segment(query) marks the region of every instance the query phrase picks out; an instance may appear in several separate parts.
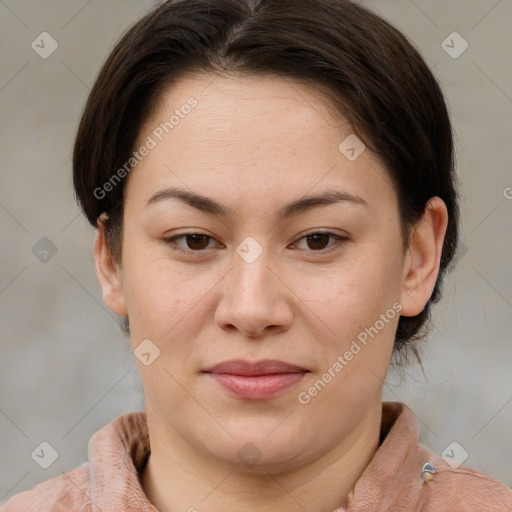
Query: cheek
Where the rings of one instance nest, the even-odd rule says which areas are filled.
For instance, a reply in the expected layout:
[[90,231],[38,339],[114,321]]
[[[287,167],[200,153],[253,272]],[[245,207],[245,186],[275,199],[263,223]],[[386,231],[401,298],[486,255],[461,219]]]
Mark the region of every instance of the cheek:
[[[400,271],[397,255],[386,254],[378,244],[372,243],[349,251],[339,264],[299,266],[283,266],[281,272],[282,281],[290,288],[291,292],[285,287],[281,291],[283,300],[295,309],[298,324],[306,322],[328,346],[331,339],[333,351],[340,348],[377,320],[397,300]],[[174,345],[173,350],[186,351],[201,334],[209,318],[213,318],[219,303],[230,290],[221,279],[230,267],[221,265],[190,265],[172,261],[161,247],[150,249],[141,241],[132,241],[128,235],[124,246],[128,249],[123,256],[124,289],[134,346],[146,337],[167,345],[173,344],[173,339],[179,339],[179,347]]]
[[400,272],[398,264],[387,262],[382,258],[377,257],[365,259],[361,258],[357,261],[342,266],[322,276],[309,275],[307,279],[302,278],[304,285],[300,296],[305,298],[304,301],[335,334],[339,335],[338,339],[351,339],[367,327],[374,324],[379,317],[388,310],[399,297],[399,284]]
[[156,258],[148,254],[134,253],[126,258],[124,265],[124,288],[133,341],[146,338],[163,341],[172,340],[174,332],[179,332],[185,329],[187,337],[193,337],[200,329],[200,323],[192,320],[202,313],[203,301],[218,279],[210,273],[206,272],[199,276],[197,269],[181,265],[179,268],[171,263],[161,252]]

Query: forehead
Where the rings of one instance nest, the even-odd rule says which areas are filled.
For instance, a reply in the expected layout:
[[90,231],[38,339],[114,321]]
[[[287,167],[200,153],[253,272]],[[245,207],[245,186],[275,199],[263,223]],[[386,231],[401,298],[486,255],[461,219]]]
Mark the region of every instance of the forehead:
[[161,186],[176,183],[190,187],[197,191],[219,192],[224,198],[228,192],[245,194],[246,200],[258,191],[280,195],[288,190],[305,193],[314,187],[343,184],[348,193],[367,193],[388,194],[394,191],[389,175],[380,160],[357,139],[348,120],[336,111],[330,101],[312,86],[275,75],[243,76],[196,75],[184,78],[162,92],[154,110],[140,131],[136,147],[141,147],[151,139],[153,147],[131,174],[129,182],[137,182],[136,192],[148,196]]

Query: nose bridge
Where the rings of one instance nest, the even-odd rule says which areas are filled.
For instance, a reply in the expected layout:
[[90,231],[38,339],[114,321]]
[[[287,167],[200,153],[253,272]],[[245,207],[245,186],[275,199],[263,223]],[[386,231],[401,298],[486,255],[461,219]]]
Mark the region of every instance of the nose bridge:
[[217,311],[217,322],[224,327],[231,326],[251,336],[258,336],[269,326],[282,328],[291,321],[291,312],[282,294],[283,290],[272,270],[272,263],[271,252],[253,239],[245,239],[236,249],[233,259],[232,270],[229,274],[229,280],[226,284],[221,302]]
[[248,298],[254,300],[266,300],[269,298],[263,296],[271,290],[272,285],[269,281],[274,277],[270,269],[271,262],[270,251],[262,246],[258,241],[251,237],[247,237],[239,245],[236,249],[236,254],[234,257],[234,279],[235,293],[240,299],[244,300]]

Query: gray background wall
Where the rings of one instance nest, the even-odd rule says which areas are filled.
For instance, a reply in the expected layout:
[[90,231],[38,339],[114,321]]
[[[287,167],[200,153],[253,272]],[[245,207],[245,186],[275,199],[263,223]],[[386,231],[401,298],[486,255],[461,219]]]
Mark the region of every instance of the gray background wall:
[[[93,232],[79,213],[72,194],[70,153],[79,116],[99,67],[122,32],[156,2],[149,0],[45,0],[0,0],[0,235],[0,502],[37,483],[67,471],[86,461],[88,440],[95,431],[123,412],[144,408],[142,389],[128,341],[121,335],[113,315],[103,305],[91,255]],[[510,270],[512,203],[512,73],[510,64],[512,0],[428,0],[373,0],[365,3],[389,19],[416,44],[442,84],[451,110],[457,138],[458,170],[461,182],[464,245],[457,268],[447,280],[444,300],[434,311],[435,328],[424,351],[426,380],[416,367],[409,370],[403,384],[392,371],[385,386],[385,399],[406,401],[419,418],[421,442],[439,454],[448,453],[461,460],[467,451],[466,463],[512,485],[512,274]],[[45,440],[58,451],[58,458],[47,470],[37,466],[30,454]],[[46,30],[58,44],[56,51],[44,60],[30,45],[35,39],[40,53],[51,51],[51,40],[44,35],[44,47],[37,36]],[[460,56],[465,43],[452,32],[457,31],[469,46]]]

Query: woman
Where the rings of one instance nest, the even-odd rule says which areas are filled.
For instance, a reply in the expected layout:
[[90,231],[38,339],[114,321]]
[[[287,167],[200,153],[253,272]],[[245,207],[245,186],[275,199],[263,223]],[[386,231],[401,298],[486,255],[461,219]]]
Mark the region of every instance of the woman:
[[88,463],[12,498],[2,511],[42,510],[222,511],[367,511],[512,510],[512,489],[479,471],[443,460],[418,443],[418,426],[410,408],[399,402],[382,402],[382,386],[392,359],[416,354],[413,342],[421,335],[432,304],[439,299],[442,280],[457,248],[458,213],[451,126],[443,96],[427,65],[401,33],[358,4],[343,0],[185,0],[165,2],[128,30],[106,62],[90,94],[77,135],[73,159],[75,193],[88,220],[98,229],[93,252],[105,304],[125,319],[145,391],[145,410],[122,415],[92,436]]

